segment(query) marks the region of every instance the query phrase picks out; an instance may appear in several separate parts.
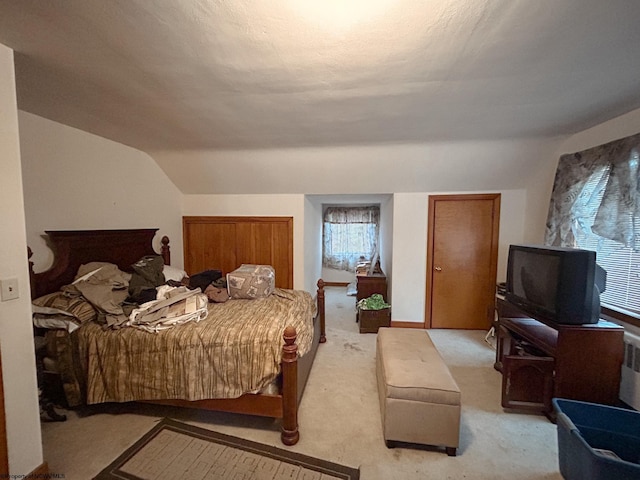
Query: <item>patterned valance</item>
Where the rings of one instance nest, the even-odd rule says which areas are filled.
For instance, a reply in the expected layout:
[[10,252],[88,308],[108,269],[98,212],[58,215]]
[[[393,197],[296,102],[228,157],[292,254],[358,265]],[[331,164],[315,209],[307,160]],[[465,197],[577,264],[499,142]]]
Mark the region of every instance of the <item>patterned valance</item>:
[[379,220],[380,211],[378,206],[346,206],[342,207],[328,207],[324,214],[324,223],[343,224],[353,224],[357,223],[378,224]]
[[576,246],[576,239],[582,232],[589,231],[603,238],[612,240],[636,251],[640,251],[640,133],[625,138],[579,152],[564,155],[560,157],[553,188],[549,209],[545,238],[546,245],[565,246]]

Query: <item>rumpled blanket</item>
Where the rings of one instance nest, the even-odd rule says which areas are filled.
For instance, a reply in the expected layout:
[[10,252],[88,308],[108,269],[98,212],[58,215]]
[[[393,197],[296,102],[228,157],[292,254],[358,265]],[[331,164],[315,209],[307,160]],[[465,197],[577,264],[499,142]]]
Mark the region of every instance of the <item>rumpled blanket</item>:
[[313,319],[316,314],[316,304],[310,293],[298,290],[277,289],[266,298],[230,300],[224,303],[208,303],[208,317],[198,322],[191,322],[152,334],[135,328],[105,329],[94,323],[88,323],[72,335],[86,385],[87,404],[162,399],[179,399],[194,400],[220,398],[234,398],[249,392],[258,392],[275,380],[280,371],[284,328],[289,325],[296,327],[298,352],[301,356],[310,350],[313,339]]

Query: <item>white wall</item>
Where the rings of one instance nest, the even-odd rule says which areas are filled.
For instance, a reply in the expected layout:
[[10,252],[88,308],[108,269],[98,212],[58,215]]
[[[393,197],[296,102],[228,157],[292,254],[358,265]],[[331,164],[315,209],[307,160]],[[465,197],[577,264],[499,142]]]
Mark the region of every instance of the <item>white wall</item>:
[[428,193],[420,193],[398,193],[394,195],[393,210],[393,281],[391,290],[392,306],[392,320],[411,322],[424,322],[426,280]]
[[555,153],[556,157],[556,167],[559,156],[568,153],[572,153],[583,150],[639,133],[640,131],[640,108],[631,112],[569,137],[560,143]]
[[0,279],[14,278],[18,280],[20,298],[0,303],[0,349],[2,357],[8,448],[10,474],[17,476],[26,475],[43,463],[32,324],[31,319],[29,277],[26,253],[27,248],[19,142],[18,115],[16,103],[15,82],[12,50],[0,44],[0,172],[0,221],[3,226],[0,247]]
[[[509,245],[519,243],[529,243],[526,236],[527,226],[534,222],[528,219],[525,213],[526,207],[529,200],[528,194],[528,190],[508,190],[501,192],[501,203],[499,243],[497,273],[497,282],[502,282],[506,280],[506,274],[507,260]],[[537,226],[544,229],[544,222]],[[549,200],[545,200],[547,205]]]
[[324,147],[232,151],[228,150],[216,151],[158,152],[151,155],[185,194],[298,194],[339,195],[352,194],[375,195],[405,192],[454,191],[484,191],[525,188],[540,159],[547,159],[556,146],[547,139],[523,140],[522,139],[490,141],[438,142],[428,144]]
[[[293,217],[294,243],[293,247],[294,261],[294,289],[305,289],[308,283],[305,277],[305,200],[303,195],[289,194],[275,195],[184,195],[183,206],[183,216],[282,216]],[[308,291],[314,292],[314,288]]]
[[[218,215],[256,214],[256,205],[260,205],[261,215],[278,215],[299,207],[296,194],[306,195],[310,202],[305,212],[315,214],[320,203],[353,203],[374,196],[381,205],[387,201],[384,223],[391,226],[381,234],[383,268],[390,280],[390,296],[393,300],[393,320],[423,322],[426,281],[427,202],[429,193],[463,193],[502,192],[501,225],[498,278],[504,278],[507,246],[511,243],[520,243],[543,234],[550,186],[555,168],[551,159],[560,139],[515,140],[448,142],[418,145],[353,146],[329,148],[276,149],[257,151],[232,151],[156,152],[154,158],[185,192],[219,191],[222,195],[185,195],[185,215]],[[321,256],[321,246],[307,240],[306,236],[315,233],[305,222],[305,238],[296,240],[294,251],[303,248],[301,256],[303,277],[314,255]],[[322,277],[331,281],[353,281],[353,276],[340,277],[338,273],[323,268]],[[249,209],[238,208],[238,201],[245,197]],[[527,209],[538,216],[527,222]],[[302,284],[306,289],[311,282],[310,274]],[[291,195],[297,199],[287,207]]]
[[[181,157],[184,163],[194,159],[199,165],[214,158],[223,164],[232,159],[244,158],[243,168],[249,160],[256,162],[252,169],[270,161],[276,162],[281,154],[285,156],[285,163],[296,158],[305,165],[317,165],[315,173],[297,177],[293,190],[304,188],[305,181],[312,183],[301,213],[305,225],[302,239],[296,239],[294,250],[302,249],[303,271],[316,270],[321,247],[316,238],[318,233],[307,214],[321,222],[318,212],[323,203],[352,203],[364,197],[386,198],[385,221],[393,227],[381,234],[388,251],[383,252],[384,271],[390,276],[393,320],[422,323],[424,319],[426,280],[426,251],[428,198],[429,194],[501,193],[501,210],[497,281],[504,281],[508,246],[513,243],[540,243],[543,239],[549,200],[559,154],[596,145],[640,131],[640,110],[568,138],[555,138],[543,140],[491,142],[467,142],[418,146],[349,147],[330,149],[300,149],[296,151],[275,151],[251,152],[243,157],[242,152],[198,153]],[[294,195],[185,195],[185,215],[283,215],[298,210],[300,198]],[[349,170],[365,166],[367,157],[373,162],[363,175]],[[315,282],[310,275],[304,282],[304,288],[313,290]],[[397,187],[394,194],[377,194]],[[262,177],[255,173],[249,182]],[[395,185],[399,179],[404,181],[400,187]]]
[[428,208],[429,195],[457,194],[462,193],[501,193],[500,229],[498,259],[498,281],[505,276],[507,250],[510,243],[523,243],[525,218],[524,213],[526,202],[526,189],[487,192],[442,192],[398,193],[394,195],[393,206],[393,282],[391,290],[392,304],[392,320],[403,322],[416,322],[423,323],[425,318],[427,246]]
[[387,300],[390,304],[392,300],[393,268],[393,220],[394,196],[390,196],[381,202],[380,211],[381,209],[380,222],[380,265],[387,278],[387,288],[388,296]]
[[[300,194],[313,198],[312,202],[337,203],[344,197],[349,198],[344,203],[352,203],[359,197],[377,197],[394,198],[387,210],[392,229],[383,233],[386,246],[384,252],[385,272],[390,278],[390,296],[393,300],[392,316],[394,320],[423,322],[426,281],[426,241],[427,201],[429,193],[467,193],[498,192],[503,194],[498,278],[504,277],[506,250],[509,243],[522,243],[530,237],[543,236],[550,186],[554,170],[552,156],[560,139],[515,139],[496,141],[445,142],[419,145],[349,146],[330,148],[275,149],[254,151],[217,151],[155,152],[153,156],[185,193],[199,193],[215,190],[221,195],[186,195],[184,215],[235,215],[239,210],[233,203],[246,196],[249,205],[257,198],[262,200],[260,210],[265,215],[277,215],[297,206],[276,205],[279,198]],[[310,259],[309,248],[318,249],[316,254],[321,256],[321,247],[303,244],[304,239],[297,239],[294,250],[305,249],[300,259]],[[323,269],[322,275],[333,281],[350,281],[345,279]],[[254,205],[244,214],[256,214]],[[295,285],[308,285],[312,280],[306,280]],[[532,221],[527,220],[528,209],[532,212]],[[296,269],[306,267],[295,261]],[[539,184],[532,179],[545,180]],[[226,196],[233,200],[222,201]],[[265,208],[274,203],[273,209]]]
[[322,204],[307,196],[305,199],[304,224],[304,264],[305,290],[312,293],[316,291],[318,279],[323,278],[322,257],[321,259],[322,245]]
[[182,227],[181,218],[182,194],[148,154],[83,131],[21,111],[19,117],[27,231],[27,240],[33,252],[34,270],[41,271],[50,266],[54,256],[42,238],[45,230],[160,228],[154,239],[155,250],[160,252],[160,240],[164,234],[169,237],[172,251],[172,265],[183,267]]

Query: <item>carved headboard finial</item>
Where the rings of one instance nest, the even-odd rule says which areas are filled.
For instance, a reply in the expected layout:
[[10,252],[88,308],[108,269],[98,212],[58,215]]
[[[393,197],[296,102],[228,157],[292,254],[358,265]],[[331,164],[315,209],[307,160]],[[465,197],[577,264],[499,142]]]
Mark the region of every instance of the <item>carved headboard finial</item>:
[[163,258],[165,266],[166,265],[171,265],[171,256],[169,243],[170,241],[168,237],[169,236],[163,236],[161,240],[161,254]]

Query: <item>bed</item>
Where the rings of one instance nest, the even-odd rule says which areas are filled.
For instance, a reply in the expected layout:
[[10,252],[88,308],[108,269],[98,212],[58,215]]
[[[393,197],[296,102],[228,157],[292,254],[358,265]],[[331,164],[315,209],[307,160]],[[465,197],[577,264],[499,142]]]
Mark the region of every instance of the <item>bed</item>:
[[[281,335],[263,349],[277,354],[277,374],[268,385],[248,385],[246,392],[233,391],[227,395],[207,386],[211,377],[220,375],[201,367],[217,360],[198,361],[200,372],[196,380],[193,374],[181,383],[192,386],[192,391],[184,393],[175,387],[177,374],[154,375],[154,384],[145,390],[133,391],[127,387],[125,396],[96,395],[87,403],[97,403],[113,401],[134,401],[271,417],[281,419],[281,440],[286,446],[297,443],[299,436],[297,409],[319,344],[326,341],[325,328],[324,282],[319,280],[311,322],[311,330],[298,332],[293,325],[302,325],[294,317],[273,320]],[[74,281],[80,266],[96,262],[107,262],[126,272],[143,256],[157,255],[152,245],[158,229],[47,231],[46,239],[54,253],[54,263],[48,271],[33,273],[33,265],[30,260],[32,297],[34,301],[51,296]],[[181,348],[182,341],[192,346],[189,354],[201,360],[204,351],[209,348],[205,342],[208,335],[201,330],[218,318],[218,311],[222,312],[222,305],[211,306],[206,320],[178,326],[163,332],[151,333],[130,328],[110,330],[91,322],[84,323],[71,333],[61,328],[50,328],[47,332],[49,339],[56,338],[56,347],[47,349],[49,355],[58,358],[50,360],[68,364],[65,369],[79,373],[84,402],[91,394],[89,386],[92,375],[87,374],[87,352],[91,349],[91,355],[99,355],[101,349],[115,352],[115,358],[132,356],[131,338],[139,337],[144,339],[145,355],[155,351],[158,342],[173,345],[172,349]],[[266,316],[266,305],[252,300],[228,300],[225,310],[239,315],[246,305],[257,306],[255,315]],[[277,289],[268,297],[281,303],[294,304],[293,297],[309,293]],[[165,265],[170,265],[170,241],[166,236],[161,239],[161,255]],[[221,344],[220,336],[210,340],[212,344]],[[110,363],[102,359],[102,368],[108,370]],[[163,356],[154,356],[153,361],[165,361]],[[157,386],[162,395],[152,393]],[[181,332],[173,339],[170,332]],[[107,347],[100,346],[102,341],[109,342]],[[224,343],[225,350],[233,350]],[[123,370],[122,365],[113,370]],[[281,309],[277,315],[284,315]],[[307,338],[302,342],[303,333]],[[193,348],[194,343],[202,344]]]

